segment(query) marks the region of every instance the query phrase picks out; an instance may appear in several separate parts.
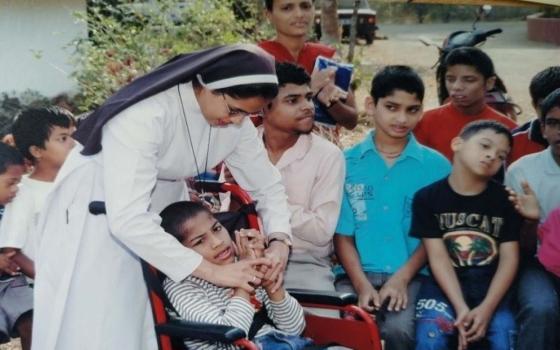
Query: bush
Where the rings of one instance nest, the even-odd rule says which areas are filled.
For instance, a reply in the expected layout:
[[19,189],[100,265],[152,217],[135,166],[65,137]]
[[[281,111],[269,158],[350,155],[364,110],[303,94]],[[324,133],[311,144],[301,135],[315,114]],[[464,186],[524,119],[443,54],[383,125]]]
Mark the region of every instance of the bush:
[[69,44],[75,48],[73,57],[77,68],[73,74],[79,85],[81,97],[77,102],[79,111],[84,112],[99,106],[105,99],[121,87],[178,54],[218,45],[242,42],[255,42],[260,39],[258,34],[256,16],[248,16],[246,13],[257,12],[253,2],[249,2],[243,8],[243,18],[236,18],[232,0],[195,0],[189,1],[165,0],[140,3],[119,4],[115,1],[91,1],[87,13],[77,13],[78,19],[88,23],[89,35],[88,39],[79,39]]
[[44,107],[50,105],[50,100],[38,92],[33,90],[27,90],[19,94],[12,92],[8,93],[3,91],[0,95],[0,138],[9,133],[11,133],[11,127],[14,117],[23,109],[31,107]]

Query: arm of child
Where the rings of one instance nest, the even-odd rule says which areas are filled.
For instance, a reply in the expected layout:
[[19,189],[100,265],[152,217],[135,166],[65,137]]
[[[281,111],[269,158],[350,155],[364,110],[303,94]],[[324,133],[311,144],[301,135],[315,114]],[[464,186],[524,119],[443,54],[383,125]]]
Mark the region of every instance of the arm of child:
[[327,246],[331,244],[338,220],[338,214],[340,211],[345,172],[345,162],[343,154],[339,149],[334,148],[322,154],[322,159],[317,170],[317,175],[310,191],[312,194],[308,202],[299,204],[292,201],[288,197],[288,204],[292,215],[291,222],[293,235],[300,239],[318,246]]
[[403,310],[407,307],[408,301],[408,297],[407,288],[409,283],[419,270],[426,264],[427,260],[426,251],[423,244],[419,244],[413,254],[408,260],[397,272],[393,274],[380,290],[379,293],[380,304],[383,305],[388,298],[389,301],[387,307],[388,311],[398,311]]
[[188,321],[209,323],[219,325],[224,325],[236,327],[241,329],[247,333],[252,323],[254,315],[254,308],[250,301],[250,295],[241,288],[236,288],[233,295],[227,302],[225,310],[210,297],[220,293],[212,293],[208,288],[219,288],[205,282],[198,282],[187,280],[179,283],[166,280],[164,284],[164,289],[168,296],[172,304],[182,318]]
[[485,336],[488,325],[496,308],[513,282],[516,274],[519,261],[519,244],[515,241],[501,243],[499,249],[499,261],[497,270],[492,280],[486,296],[481,304],[471,310],[466,317],[465,321],[468,325],[466,334],[468,343],[480,340]]
[[349,130],[352,130],[357,124],[357,113],[354,96],[351,90],[347,92],[341,89],[335,85],[334,80],[336,69],[331,68],[320,70],[314,70],[311,76],[311,88],[314,96],[317,96],[318,100],[326,106],[329,106],[328,113],[337,123]]
[[19,267],[12,259],[16,252],[11,251],[13,252],[4,252],[0,253],[0,271],[4,272],[8,274],[13,275],[18,273],[20,268]]
[[509,194],[509,199],[512,203],[519,214],[523,216],[525,219],[520,231],[520,243],[521,251],[527,256],[531,257],[535,255],[537,246],[538,237],[537,233],[540,214],[539,204],[536,195],[529,185],[527,181],[524,180],[520,182],[521,192],[516,192],[513,188],[509,187],[506,188]]
[[425,238],[422,240],[425,247],[431,269],[434,276],[438,284],[452,304],[456,314],[456,320],[455,325],[458,329],[459,333],[459,349],[466,349],[467,341],[464,321],[469,309],[464,299],[457,276],[455,272],[442,238]]
[[21,272],[31,279],[35,279],[35,274],[34,263],[31,259],[21,252],[21,250],[16,248],[3,248],[3,251],[9,254],[12,254],[12,260],[20,269],[19,271]]
[[282,298],[278,300],[269,295],[269,300],[266,304],[268,314],[277,329],[292,335],[299,335],[304,331],[305,327],[304,311],[298,301],[282,289],[283,294]]
[[353,236],[348,236],[337,234],[334,235],[334,243],[335,251],[341,263],[349,277],[358,295],[358,306],[369,312],[372,312],[381,306],[379,296],[379,294],[368,280],[362,268],[359,256],[355,244]]

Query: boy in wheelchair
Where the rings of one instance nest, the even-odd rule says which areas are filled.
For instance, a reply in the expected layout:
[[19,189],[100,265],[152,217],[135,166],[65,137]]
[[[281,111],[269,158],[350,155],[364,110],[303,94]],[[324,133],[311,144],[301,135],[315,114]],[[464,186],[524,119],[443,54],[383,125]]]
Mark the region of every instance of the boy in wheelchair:
[[[255,292],[251,294],[240,288],[235,289],[220,287],[191,275],[178,284],[166,277],[163,287],[173,305],[181,317],[188,321],[204,322],[237,327],[245,331],[261,349],[302,349],[311,344],[312,340],[298,336],[303,332],[305,325],[303,310],[296,300],[285,291],[283,287],[274,290],[274,283],[282,271],[279,264],[266,271],[263,279],[254,278]],[[200,203],[183,201],[171,204],[160,213],[162,219],[161,226],[187,247],[194,250],[210,262],[221,265],[233,263],[237,260],[251,259],[264,256],[265,243],[263,235],[255,230],[243,230],[235,232],[235,243],[231,238],[229,232],[217,221],[209,210]],[[187,339],[185,343],[189,349],[235,349],[235,345],[230,345],[199,340]]]

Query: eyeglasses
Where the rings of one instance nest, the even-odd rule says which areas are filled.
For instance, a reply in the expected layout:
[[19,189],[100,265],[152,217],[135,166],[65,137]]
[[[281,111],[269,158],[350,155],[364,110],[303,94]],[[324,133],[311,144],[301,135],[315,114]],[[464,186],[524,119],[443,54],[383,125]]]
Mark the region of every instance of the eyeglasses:
[[558,129],[560,129],[560,119],[552,118],[546,118],[545,121],[545,126],[548,127]]
[[234,108],[230,107],[226,99],[225,94],[222,94],[222,95],[229,117],[243,117],[241,118],[248,117],[262,117],[264,116],[264,112],[263,110],[255,112],[252,113],[241,110],[242,109]]

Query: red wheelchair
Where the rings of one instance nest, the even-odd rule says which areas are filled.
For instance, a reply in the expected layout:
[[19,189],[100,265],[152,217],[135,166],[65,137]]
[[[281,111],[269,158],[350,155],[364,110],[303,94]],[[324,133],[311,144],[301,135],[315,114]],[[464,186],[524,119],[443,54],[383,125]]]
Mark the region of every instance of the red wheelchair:
[[[339,310],[348,316],[339,319],[306,314],[306,328],[303,335],[313,339],[318,346],[336,345],[358,350],[382,350],[378,327],[371,315],[355,305],[358,299],[355,294],[296,289],[290,289],[287,291],[305,307]],[[186,349],[183,339],[187,338],[232,344],[248,350],[258,350],[257,346],[247,338],[245,332],[235,327],[186,321],[174,316],[178,315],[163,290],[162,283],[165,277],[162,273],[146,262],[142,261],[142,268],[151,304],[159,350],[182,350]],[[239,209],[235,212],[217,213],[216,218],[231,232],[242,227],[259,229],[259,223],[254,204],[249,195],[238,186],[229,183],[209,182],[197,182],[193,185],[198,192],[219,193],[230,192],[232,200],[237,202]],[[105,210],[103,202],[91,202],[90,207],[91,214],[103,214]]]

